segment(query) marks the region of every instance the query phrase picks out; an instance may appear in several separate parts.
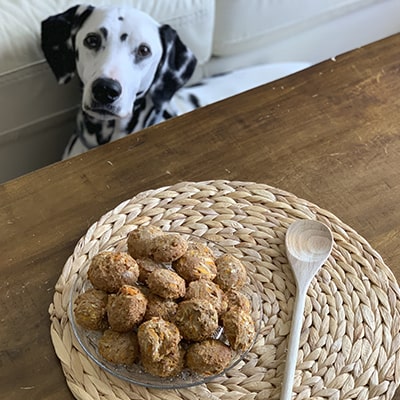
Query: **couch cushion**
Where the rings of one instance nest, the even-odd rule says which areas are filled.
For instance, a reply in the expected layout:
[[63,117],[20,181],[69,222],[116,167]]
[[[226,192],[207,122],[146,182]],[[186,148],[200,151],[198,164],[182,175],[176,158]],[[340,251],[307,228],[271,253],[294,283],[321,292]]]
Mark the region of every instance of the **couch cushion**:
[[253,50],[293,36],[303,31],[309,30],[314,26],[320,25],[343,15],[375,3],[382,3],[382,0],[332,0],[328,1],[314,0],[304,0],[297,2],[290,0],[216,0],[215,29],[213,49],[213,54],[220,56],[229,56]]

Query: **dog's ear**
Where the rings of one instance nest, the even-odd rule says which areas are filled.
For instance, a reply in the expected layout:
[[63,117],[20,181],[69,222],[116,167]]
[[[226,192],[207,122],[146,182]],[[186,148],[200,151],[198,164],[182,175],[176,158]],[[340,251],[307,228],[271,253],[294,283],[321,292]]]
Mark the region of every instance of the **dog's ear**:
[[74,41],[76,33],[93,10],[93,6],[81,6],[77,5],[68,9],[64,12],[50,17],[41,22],[41,46],[46,59],[58,82],[61,84],[69,82],[74,75],[76,68],[76,58]]
[[193,73],[197,62],[195,57],[191,50],[184,45],[180,39],[176,31],[168,25],[162,25],[160,28],[160,33],[163,49],[163,55],[154,80],[149,92],[156,108],[161,107],[163,103],[169,101],[178,89],[179,89],[189,80]]

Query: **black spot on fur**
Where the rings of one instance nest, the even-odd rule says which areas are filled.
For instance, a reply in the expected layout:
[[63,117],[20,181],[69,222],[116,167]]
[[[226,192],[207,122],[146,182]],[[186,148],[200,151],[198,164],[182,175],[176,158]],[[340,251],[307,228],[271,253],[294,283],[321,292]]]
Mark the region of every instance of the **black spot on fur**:
[[122,21],[125,19],[121,16],[117,18],[119,19],[118,20]]
[[184,71],[181,76],[184,82],[188,81],[192,75],[194,70],[197,63],[197,60],[194,58],[192,58],[189,62],[186,69]]
[[120,36],[120,40],[123,42],[127,39],[128,35],[129,34],[125,33]]
[[84,114],[84,124],[86,127],[88,133],[92,135],[97,135],[100,131],[101,133],[102,125],[102,124],[98,122],[96,122],[85,113]]
[[150,94],[156,109],[160,110],[164,102],[169,101],[175,92],[185,84],[192,74],[196,64],[196,58],[181,41],[175,30],[168,25],[163,25],[159,28],[161,41],[163,46],[163,54],[152,86],[150,90]]
[[106,40],[108,35],[108,31],[107,28],[103,27],[102,28],[101,26],[100,31],[102,34],[105,40]]
[[126,133],[130,133],[133,132],[138,122],[140,113],[145,109],[146,105],[146,99],[144,98],[140,98],[135,101],[131,120],[129,122],[127,125],[126,129]]
[[[109,121],[98,121],[84,113],[84,123],[87,133],[96,137],[97,144],[100,145],[107,143],[111,140],[113,129],[111,129],[115,127],[115,123],[109,124]],[[106,129],[106,127],[112,130],[108,132]]]
[[71,32],[77,32],[86,20],[92,13],[94,9],[94,7],[93,6],[89,6],[80,14],[76,15],[76,16],[73,21]]
[[197,108],[201,107],[200,101],[198,97],[193,94],[190,94],[189,96],[189,100],[194,107]]
[[175,116],[175,115],[170,113],[168,110],[164,110],[163,113],[163,118],[165,119],[169,119]]
[[67,153],[70,153],[72,151],[73,147],[75,144],[78,138],[78,136],[74,136],[70,143],[68,148]]
[[168,70],[163,72],[162,79],[158,84],[157,90],[154,91],[153,96],[153,100],[156,105],[160,105],[166,101],[168,101],[173,95],[181,85],[180,78],[176,75],[174,70]]

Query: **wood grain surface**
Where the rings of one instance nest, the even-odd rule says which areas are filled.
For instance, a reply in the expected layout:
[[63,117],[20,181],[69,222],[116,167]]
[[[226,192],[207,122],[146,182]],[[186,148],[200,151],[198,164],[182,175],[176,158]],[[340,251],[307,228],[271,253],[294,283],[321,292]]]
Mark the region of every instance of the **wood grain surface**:
[[[288,191],[332,212],[369,241],[400,280],[400,39],[397,35],[325,62],[280,80],[185,115],[69,160],[55,164],[4,184],[0,186],[0,274],[1,327],[0,332],[0,399],[72,399],[50,340],[48,307],[52,300],[54,286],[65,262],[78,240],[99,217],[123,201],[142,191],[189,180],[226,179],[265,183]],[[400,391],[394,398],[400,400]]]

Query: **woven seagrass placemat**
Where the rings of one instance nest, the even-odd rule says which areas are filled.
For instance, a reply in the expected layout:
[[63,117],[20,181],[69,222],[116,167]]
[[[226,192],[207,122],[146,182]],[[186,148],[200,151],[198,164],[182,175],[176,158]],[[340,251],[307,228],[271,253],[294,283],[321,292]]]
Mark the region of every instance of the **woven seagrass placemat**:
[[[329,212],[292,194],[266,185],[249,182],[208,181],[204,182],[187,182],[144,192],[122,203],[99,219],[78,242],[73,253],[67,261],[57,283],[53,301],[49,309],[51,320],[51,336],[56,353],[60,360],[69,387],[76,399],[146,399],[150,400],[207,399],[279,399],[283,376],[286,349],[295,294],[295,284],[286,257],[284,239],[288,225],[298,219],[314,219],[323,222],[332,230],[335,242],[331,256],[313,281],[308,291],[294,387],[295,399],[391,399],[400,381],[400,292],[393,274],[367,241]],[[160,226],[163,230],[195,234],[217,242],[253,265],[252,273],[262,284],[263,318],[259,339],[246,359],[228,374],[209,383],[192,388],[164,391],[131,385],[107,374],[85,356],[72,332],[67,313],[71,287],[82,269],[95,254],[125,239],[131,230],[146,223]]]

